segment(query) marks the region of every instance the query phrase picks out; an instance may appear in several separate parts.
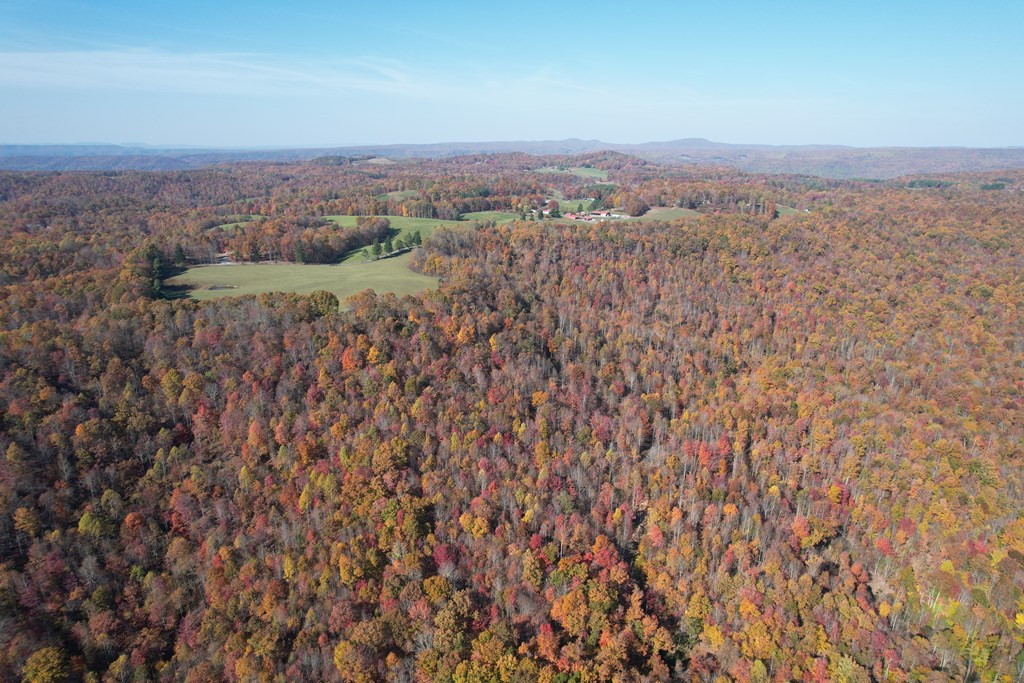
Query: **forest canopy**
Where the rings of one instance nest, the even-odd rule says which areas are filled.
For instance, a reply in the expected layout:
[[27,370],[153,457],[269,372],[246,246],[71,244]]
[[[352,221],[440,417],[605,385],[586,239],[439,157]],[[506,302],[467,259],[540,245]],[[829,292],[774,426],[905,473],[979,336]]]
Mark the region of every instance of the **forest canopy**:
[[[616,153],[576,156],[483,155],[375,166],[348,163],[240,164],[182,172],[0,173],[0,645],[0,680],[643,681],[1017,681],[1024,673],[1024,519],[1021,457],[1024,432],[1024,173],[936,175],[875,183],[747,174],[716,167],[667,168]],[[201,302],[176,297],[163,286],[171,272],[230,253],[241,259],[328,262],[389,237],[389,215],[455,220],[481,210],[512,213],[517,220],[438,230],[412,249],[412,267],[441,284],[414,297],[367,291],[341,303],[331,294],[274,293]],[[580,222],[542,217],[548,201],[572,207],[586,199],[611,207],[679,207],[692,212],[674,220]],[[348,229],[323,220],[336,215],[367,216]]]

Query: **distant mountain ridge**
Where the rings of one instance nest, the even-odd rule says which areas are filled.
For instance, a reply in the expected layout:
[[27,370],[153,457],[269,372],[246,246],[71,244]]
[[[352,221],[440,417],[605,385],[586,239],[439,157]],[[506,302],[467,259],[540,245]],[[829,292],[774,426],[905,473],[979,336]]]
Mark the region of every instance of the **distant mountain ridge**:
[[283,149],[214,148],[102,144],[62,145],[0,145],[0,169],[38,171],[184,170],[237,162],[302,162],[325,156],[386,157],[394,160],[449,157],[471,154],[516,152],[537,155],[573,155],[601,151],[616,151],[658,163],[727,165],[749,172],[802,174],[838,178],[888,178],[911,174],[991,171],[1024,167],[1024,147],[986,148],[945,147],[908,147],[858,148],[839,145],[794,145],[730,144],[695,138],[627,144],[572,138],[563,140],[527,141],[453,142],[422,144],[399,144]]

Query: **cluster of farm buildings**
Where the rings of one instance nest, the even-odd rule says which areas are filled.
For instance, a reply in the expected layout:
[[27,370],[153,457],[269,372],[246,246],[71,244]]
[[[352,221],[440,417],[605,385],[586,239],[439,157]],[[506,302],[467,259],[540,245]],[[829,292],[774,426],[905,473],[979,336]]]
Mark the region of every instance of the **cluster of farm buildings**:
[[594,211],[570,212],[563,214],[564,218],[572,220],[580,220],[590,222],[612,219],[627,218],[628,216],[613,213],[608,210],[598,210]]

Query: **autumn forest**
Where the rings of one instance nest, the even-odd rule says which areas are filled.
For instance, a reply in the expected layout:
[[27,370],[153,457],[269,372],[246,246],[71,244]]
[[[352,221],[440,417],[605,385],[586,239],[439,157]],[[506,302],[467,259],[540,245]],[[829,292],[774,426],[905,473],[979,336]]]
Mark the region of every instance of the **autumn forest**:
[[[614,152],[571,157],[494,154],[395,161],[337,156],[296,163],[255,161],[179,171],[0,172],[0,681],[405,681],[415,682],[778,681],[1023,681],[1024,660],[1024,170],[911,176],[878,181],[753,174],[726,167],[660,165]],[[410,296],[372,289],[341,300],[330,292],[277,292],[200,301],[171,278],[217,260],[327,265],[366,251],[367,268],[397,268],[384,244],[437,285]],[[578,206],[619,210],[621,219],[584,221],[559,217]],[[395,229],[411,217],[439,222],[416,239]]]

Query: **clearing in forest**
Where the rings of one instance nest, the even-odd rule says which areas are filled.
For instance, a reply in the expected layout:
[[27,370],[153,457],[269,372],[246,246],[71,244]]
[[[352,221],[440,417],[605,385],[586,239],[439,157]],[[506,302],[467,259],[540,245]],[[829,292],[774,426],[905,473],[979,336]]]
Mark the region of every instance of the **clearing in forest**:
[[518,215],[509,212],[501,211],[480,211],[462,214],[464,221],[493,221],[497,224],[507,223],[517,219]]
[[214,226],[210,229],[217,229],[229,231],[241,227],[254,220],[254,217],[250,215],[242,215],[236,216],[228,217],[228,222]]
[[[388,219],[391,227],[399,231],[392,236],[396,239],[407,236],[416,231],[421,232],[421,237],[426,238],[438,227],[466,227],[474,221],[488,221],[492,220],[498,223],[508,222],[518,217],[514,213],[499,211],[483,211],[462,214],[462,220],[447,220],[432,218],[422,218],[384,215],[379,217]],[[341,227],[355,227],[357,222],[357,216],[342,215],[329,215],[323,217]]]
[[410,271],[408,265],[411,255],[407,253],[373,262],[339,265],[315,265],[284,263],[237,264],[193,267],[164,283],[171,287],[190,287],[189,297],[200,300],[278,291],[307,294],[320,289],[334,293],[341,300],[366,289],[372,289],[379,293],[392,292],[400,296],[436,287],[438,279]]
[[[439,219],[395,216],[379,216],[388,220],[392,229],[400,231],[392,235],[394,239],[405,237],[418,230],[423,238],[428,237],[438,227],[450,227],[465,225],[464,221],[443,220]],[[327,215],[325,219],[341,227],[356,227],[358,216],[340,215]]]
[[654,220],[669,221],[681,218],[698,217],[702,214],[692,209],[680,207],[653,207],[641,216],[635,217],[627,220]]
[[[440,227],[445,227],[458,229],[470,226],[479,221],[493,221],[497,223],[505,223],[518,218],[515,214],[497,211],[483,211],[463,214],[463,220],[459,221],[428,218],[393,216],[381,216],[389,221],[392,232],[392,239],[407,238],[418,231],[422,239],[428,238],[433,231]],[[339,215],[330,215],[323,218],[341,227],[356,227],[358,216]],[[363,248],[358,248],[345,255],[342,259],[341,263],[358,263],[364,261]]]
[[377,196],[377,200],[386,201],[390,199],[399,200],[408,199],[417,196],[419,190],[412,189],[408,190],[401,190],[388,192]]
[[603,181],[607,181],[608,177],[608,171],[587,166],[581,167],[543,167],[535,170],[540,173],[566,173],[585,178]]

